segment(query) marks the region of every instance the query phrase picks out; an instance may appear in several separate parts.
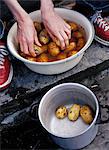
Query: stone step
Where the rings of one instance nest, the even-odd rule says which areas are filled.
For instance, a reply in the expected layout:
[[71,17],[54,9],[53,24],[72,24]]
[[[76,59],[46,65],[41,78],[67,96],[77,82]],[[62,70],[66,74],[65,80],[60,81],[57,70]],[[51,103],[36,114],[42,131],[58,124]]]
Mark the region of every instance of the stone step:
[[91,46],[87,49],[82,59],[79,64],[72,69],[64,73],[57,75],[44,75],[35,73],[31,71],[22,63],[15,59],[12,60],[13,65],[14,69],[14,74],[12,82],[8,89],[2,92],[0,92],[0,99],[1,111],[2,113],[1,118],[11,114],[15,112],[23,109],[31,104],[34,100],[34,96],[38,97],[40,95],[46,92],[52,87],[55,85],[65,82],[78,82],[78,80],[82,80],[82,79],[97,73],[98,72],[107,68],[109,68],[109,47],[102,46],[101,44],[94,42],[93,42]]

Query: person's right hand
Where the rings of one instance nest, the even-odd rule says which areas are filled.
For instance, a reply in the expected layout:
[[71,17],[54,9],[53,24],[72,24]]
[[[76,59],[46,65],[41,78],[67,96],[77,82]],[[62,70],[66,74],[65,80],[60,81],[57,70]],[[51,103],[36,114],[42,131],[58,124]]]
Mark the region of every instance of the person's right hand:
[[19,20],[21,21],[17,21],[18,27],[17,33],[18,41],[20,45],[20,48],[23,53],[27,55],[30,55],[34,57],[36,56],[35,52],[33,47],[34,43],[39,46],[41,46],[41,45],[38,40],[37,33],[33,24],[33,22],[29,16],[28,14],[27,16],[23,21]]

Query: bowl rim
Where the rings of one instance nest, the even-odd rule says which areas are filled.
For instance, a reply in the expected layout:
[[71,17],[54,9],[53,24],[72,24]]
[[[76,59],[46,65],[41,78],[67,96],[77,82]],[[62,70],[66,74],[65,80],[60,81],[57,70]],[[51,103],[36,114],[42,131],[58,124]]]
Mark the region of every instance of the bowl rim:
[[[95,125],[96,121],[98,117],[99,111],[99,104],[97,98],[93,92],[87,87],[81,84],[77,83],[63,83],[58,85],[57,85],[52,88],[47,92],[46,93],[42,98],[39,104],[38,111],[38,116],[41,124],[48,132],[49,133],[57,137],[65,139],[72,138],[74,138],[80,136],[84,134],[94,125]],[[96,107],[96,111],[95,116],[91,124],[82,132],[79,133],[81,134],[77,134],[76,136],[67,136],[63,137],[65,136],[60,136],[50,131],[50,129],[46,128],[46,127],[43,122],[41,118],[41,107],[47,95],[51,92],[57,88],[64,86],[69,86],[70,85],[75,86],[75,85],[83,88],[89,92],[90,94],[91,92],[91,94],[95,100]]]
[[[79,56],[83,53],[84,53],[87,48],[89,47],[92,42],[94,38],[95,33],[94,28],[90,21],[82,14],[74,10],[70,10],[63,8],[55,8],[56,11],[62,11],[60,10],[65,11],[69,12],[67,11],[71,12],[69,13],[73,12],[78,14],[84,18],[86,21],[87,19],[88,25],[89,23],[90,29],[93,31],[91,32],[90,33],[89,38],[82,49],[80,51],[73,55],[64,59],[51,62],[36,62],[28,60],[25,58],[21,56],[17,53],[19,55],[14,54],[13,51],[10,46],[9,42],[10,40],[9,41],[9,36],[11,32],[11,30],[12,30],[14,26],[16,26],[17,23],[14,23],[9,32],[7,38],[7,45],[9,50],[12,55],[21,61],[25,63],[31,64],[44,65],[54,65],[62,63],[65,63]],[[28,14],[31,16],[33,14],[31,13],[36,13],[36,12],[40,13],[41,11],[39,10],[35,10],[37,11],[34,11]]]

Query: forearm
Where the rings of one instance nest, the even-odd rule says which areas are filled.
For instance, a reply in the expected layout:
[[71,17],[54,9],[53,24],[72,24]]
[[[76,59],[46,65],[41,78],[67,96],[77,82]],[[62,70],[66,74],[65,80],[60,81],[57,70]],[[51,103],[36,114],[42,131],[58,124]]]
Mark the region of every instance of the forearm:
[[52,11],[54,8],[54,6],[52,0],[40,0],[41,2],[41,11],[45,13],[48,12]]
[[17,0],[3,0],[8,7],[12,13],[14,17],[16,20],[16,21],[21,22],[19,21],[24,21],[25,17],[26,19],[27,13],[25,11],[20,5]]

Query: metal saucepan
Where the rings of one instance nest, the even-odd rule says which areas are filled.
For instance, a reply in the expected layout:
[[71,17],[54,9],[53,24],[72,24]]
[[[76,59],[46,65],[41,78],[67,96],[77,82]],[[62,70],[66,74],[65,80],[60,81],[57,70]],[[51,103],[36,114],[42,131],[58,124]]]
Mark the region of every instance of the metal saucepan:
[[[82,148],[86,146],[90,143],[92,142],[96,135],[98,130],[98,125],[96,125],[96,123],[99,111],[99,105],[96,97],[92,91],[86,87],[80,84],[74,83],[65,83],[54,87],[45,94],[41,100],[38,111],[39,119],[42,125],[51,135],[51,136],[55,143],[62,147],[66,149],[78,149]],[[63,105],[67,107],[68,109],[72,104],[76,104],[75,103],[82,105],[88,105],[93,109],[94,113],[94,117],[93,122],[89,125],[85,124],[82,120],[81,117],[76,121],[75,122],[69,121],[67,117],[61,120],[56,118],[55,113],[55,111],[58,106]]]

